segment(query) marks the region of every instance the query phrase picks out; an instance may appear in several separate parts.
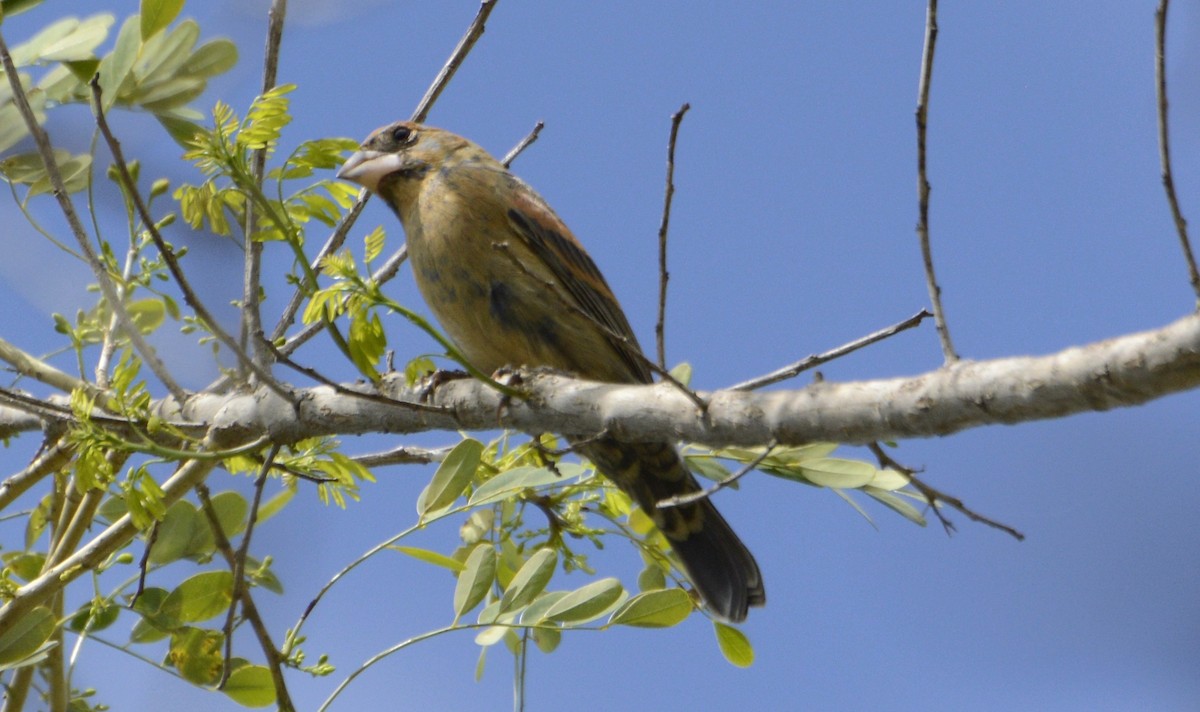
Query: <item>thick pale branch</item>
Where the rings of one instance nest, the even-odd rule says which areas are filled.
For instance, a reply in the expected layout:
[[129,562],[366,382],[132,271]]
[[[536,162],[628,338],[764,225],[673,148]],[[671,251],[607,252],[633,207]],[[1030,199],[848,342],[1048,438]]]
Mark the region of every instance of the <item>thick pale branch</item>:
[[[465,378],[436,387],[427,403],[448,409],[445,413],[423,412],[345,396],[323,386],[300,392],[298,408],[271,394],[195,396],[175,419],[211,423],[246,440],[263,434],[280,443],[320,434],[509,428],[533,432],[592,434],[606,430],[627,440],[676,439],[716,446],[763,444],[774,441],[784,446],[815,441],[862,443],[878,440],[938,436],[988,424],[1015,423],[1134,405],[1200,386],[1200,315],[1189,315],[1163,328],[1067,349],[1052,355],[957,363],[917,376],[847,383],[816,383],[804,389],[754,393],[726,390],[700,394],[710,405],[704,414],[672,385],[624,386],[587,382],[551,374],[530,374],[522,382],[531,395],[527,400],[507,399],[484,384]],[[411,401],[415,394],[403,388],[399,376],[384,382],[391,396]]]
[[673,385],[632,386],[595,383],[547,373],[527,373],[521,382],[528,398],[507,398],[485,384],[466,378],[440,384],[423,403],[435,408],[413,409],[407,404],[419,400],[420,392],[405,388],[399,373],[383,379],[385,394],[406,403],[388,404],[365,384],[346,387],[369,395],[361,399],[325,386],[295,391],[290,401],[264,389],[248,394],[197,393],[181,409],[170,401],[159,406],[160,414],[172,422],[217,428],[230,441],[249,442],[259,438],[283,445],[311,436],[509,428],[527,431],[588,435],[605,431],[625,440],[681,440],[714,446],[767,444],[793,445],[817,441],[864,443],[879,440],[940,436],[983,425],[1016,423],[1137,405],[1163,396],[1200,387],[1200,315],[1189,315],[1163,328],[1071,348],[1046,356],[960,362],[917,376],[845,383],[819,382],[804,389],[755,392],[724,390],[698,394],[709,404],[704,413]]

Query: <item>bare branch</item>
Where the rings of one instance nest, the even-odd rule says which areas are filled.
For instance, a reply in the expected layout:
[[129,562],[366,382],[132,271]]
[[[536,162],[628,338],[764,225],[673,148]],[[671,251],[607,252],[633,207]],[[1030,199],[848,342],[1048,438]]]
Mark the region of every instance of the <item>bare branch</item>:
[[764,387],[794,377],[804,371],[848,354],[918,325],[933,314],[923,309],[912,317],[820,354],[813,355],[765,375],[730,386],[730,390],[748,391]]
[[918,154],[917,160],[918,168],[919,217],[917,229],[926,279],[937,330],[946,362],[951,363],[959,359],[952,343],[941,299],[941,290],[935,275],[929,235],[929,198],[931,189],[927,176],[927,126],[929,97],[938,28],[937,23],[937,0],[928,0],[926,30],[920,74],[918,103],[916,114]]
[[507,153],[501,162],[505,168],[510,167],[512,162],[525,150],[536,141],[545,125],[544,122],[539,120],[531,131],[511,150]]
[[424,122],[432,106],[453,77],[464,60],[485,30],[486,22],[498,0],[482,0],[476,16],[425,94],[410,119],[415,122]]
[[907,467],[894,460],[876,441],[867,445],[882,466],[901,472],[909,482],[926,500],[948,534],[953,533],[957,528],[942,512],[939,504],[945,504],[958,511],[973,521],[984,524],[1008,534],[1019,541],[1023,541],[1026,537],[1023,533],[1008,525],[980,514],[969,508],[958,498],[944,493],[919,479],[912,468]]
[[675,162],[675,151],[678,133],[683,117],[690,108],[690,103],[685,103],[672,116],[668,147],[666,181],[663,210],[658,234],[659,286],[658,310],[655,329],[657,352],[657,363],[661,368],[666,369],[665,345],[665,319],[667,288],[669,277],[667,266],[667,241],[671,207],[675,189],[673,181]]
[[1157,117],[1162,181],[1180,242],[1189,276],[1189,282],[1197,296],[1197,305],[1200,309],[1200,272],[1190,242],[1187,230],[1187,222],[1182,213],[1175,189],[1170,151],[1168,117],[1168,107],[1165,53],[1166,29],[1169,0],[1161,0],[1155,14],[1156,22],[1156,54],[1155,58],[1157,101]]
[[[252,238],[257,231],[258,213],[254,201],[248,201],[245,208],[243,292],[241,311],[241,330],[239,342],[242,349],[252,349],[254,363],[265,369],[269,364],[269,356],[258,337],[263,331],[260,306],[261,284],[261,261],[264,244]],[[268,13],[268,26],[261,93],[265,94],[276,87],[279,56],[287,7],[287,0],[274,0]],[[256,186],[262,186],[268,149],[260,148],[253,152],[252,176]]]

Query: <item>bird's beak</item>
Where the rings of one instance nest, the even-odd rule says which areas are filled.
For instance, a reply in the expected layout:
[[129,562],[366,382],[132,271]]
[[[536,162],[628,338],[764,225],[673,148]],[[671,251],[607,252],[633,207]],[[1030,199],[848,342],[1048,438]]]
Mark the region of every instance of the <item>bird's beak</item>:
[[367,150],[360,150],[348,158],[336,174],[336,178],[355,182],[372,191],[376,190],[383,177],[403,167],[403,159],[399,154]]

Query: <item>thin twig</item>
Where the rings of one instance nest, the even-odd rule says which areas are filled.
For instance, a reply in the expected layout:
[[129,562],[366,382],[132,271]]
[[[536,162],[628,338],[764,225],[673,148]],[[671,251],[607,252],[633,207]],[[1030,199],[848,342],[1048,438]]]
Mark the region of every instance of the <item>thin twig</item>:
[[796,376],[804,371],[848,354],[918,325],[925,319],[933,315],[923,308],[921,311],[905,320],[867,335],[843,345],[816,355],[811,355],[794,363],[767,374],[730,386],[728,390],[741,391],[755,390]]
[[159,523],[156,521],[151,527],[148,533],[142,556],[140,559],[138,568],[139,572],[138,580],[136,589],[129,603],[129,608],[132,610],[145,590],[145,585],[149,566],[149,562],[152,550],[156,542],[159,531]]
[[476,16],[425,94],[410,119],[415,122],[424,122],[432,106],[445,88],[480,37],[484,33],[487,20],[498,0],[482,0]]
[[453,412],[452,408],[424,404],[393,399],[379,393],[353,390],[325,376],[314,369],[302,365],[294,361],[279,350],[268,345],[277,361],[282,365],[306,376],[311,379],[328,387],[340,394],[386,405],[400,407],[405,409],[436,414],[445,414]]
[[509,168],[514,160],[525,150],[536,141],[545,125],[543,121],[539,120],[531,131],[511,150],[507,153],[501,162],[505,168]]
[[931,189],[927,176],[927,125],[929,98],[937,34],[937,0],[928,0],[926,29],[920,74],[918,105],[916,111],[918,158],[919,221],[917,228],[927,284],[936,325],[945,361],[950,364],[959,358],[952,343],[941,299],[941,290],[935,275],[929,235],[929,198]]
[[[291,700],[283,674],[283,668],[286,661],[278,648],[274,644],[269,631],[262,618],[244,581],[234,577],[233,583],[234,589],[233,598],[230,603],[231,608],[241,603],[243,615],[250,624],[259,642],[259,646],[266,658],[267,666],[270,671],[276,695],[276,707],[282,712],[294,712],[295,708]],[[206,485],[201,481],[195,488],[203,511],[213,533],[217,549],[222,555],[231,570],[237,570],[236,554],[221,526]],[[232,631],[226,631],[228,640]],[[226,654],[226,663],[230,659]]]
[[876,457],[882,467],[893,469],[901,473],[915,489],[923,495],[948,534],[953,533],[957,527],[940,512],[939,503],[947,505],[958,511],[971,520],[994,528],[1008,534],[1019,541],[1023,541],[1026,535],[1010,526],[975,512],[964,504],[961,499],[946,494],[917,478],[913,469],[905,466],[896,461],[876,442],[871,442],[868,447]]
[[[397,274],[400,267],[407,259],[407,247],[405,243],[379,269],[372,273],[371,280],[377,285],[382,285],[391,280]],[[325,328],[325,323],[312,323],[294,335],[288,338],[284,344],[278,347],[278,351],[286,355],[290,354]]]
[[[97,387],[107,390],[110,386],[110,377],[109,370],[112,358],[116,350],[118,341],[116,337],[119,333],[119,321],[115,314],[110,316],[108,325],[105,330],[99,353],[97,357],[94,372]],[[126,286],[129,282],[139,252],[137,239],[130,239],[120,283],[117,290],[121,298],[125,299],[128,295]],[[93,217],[93,228],[99,235],[99,230]],[[89,211],[95,216],[95,210],[89,205]],[[96,153],[93,148],[92,154]]]
[[105,299],[119,319],[122,327],[137,352],[168,391],[181,403],[187,399],[187,393],[174,379],[162,361],[148,344],[141,331],[121,302],[111,276],[90,242],[87,234],[75,210],[64,183],[47,134],[38,123],[19,80],[17,70],[2,35],[0,35],[0,60],[12,90],[14,102],[34,140],[45,167],[56,199]]
[[745,465],[738,472],[708,488],[699,490],[658,501],[656,506],[660,509],[690,504],[699,500],[708,498],[725,488],[730,486],[762,463],[779,444],[773,439],[765,448],[763,452],[753,460]]
[[233,337],[224,330],[198,297],[184,274],[172,249],[159,232],[146,204],[142,198],[130,173],[119,143],[110,130],[101,102],[101,90],[97,75],[90,83],[97,123],[113,156],[116,168],[150,236],[187,303],[215,337],[232,352],[242,365],[257,376],[261,383],[287,401],[291,401],[292,396],[271,374],[252,360]]
[[669,276],[667,265],[667,249],[669,222],[673,197],[675,190],[673,179],[675,164],[675,151],[678,133],[683,117],[690,108],[690,103],[685,103],[672,116],[668,147],[666,181],[663,210],[658,235],[659,289],[658,310],[655,330],[657,351],[657,362],[661,368],[666,369],[665,345],[665,318],[667,291]]
[[[356,201],[310,263],[311,267],[314,271],[320,271],[323,258],[341,248],[347,237],[350,228],[361,213],[366,204],[369,192],[363,189]],[[294,322],[295,316],[307,296],[302,288],[297,287],[269,337],[272,342],[278,340]],[[324,328],[324,324],[315,324],[310,327],[314,329],[314,333]]]
[[1165,55],[1166,30],[1169,0],[1161,0],[1155,14],[1156,24],[1156,55],[1155,59],[1157,98],[1157,115],[1160,158],[1163,184],[1184,255],[1191,285],[1197,296],[1197,307],[1200,308],[1200,273],[1190,242],[1187,230],[1187,222],[1183,215],[1176,193],[1173,176],[1169,139],[1167,86]]
[[[248,201],[246,206],[244,227],[244,264],[240,343],[242,349],[251,349],[255,363],[264,368],[268,366],[268,352],[263,347],[259,336],[263,331],[260,305],[261,293],[261,263],[263,243],[254,239],[258,226],[258,213],[254,201]],[[280,50],[287,9],[287,0],[274,0],[268,12],[268,24],[261,93],[265,95],[276,86]],[[268,150],[261,147],[253,152],[252,176],[256,186],[262,187]]]

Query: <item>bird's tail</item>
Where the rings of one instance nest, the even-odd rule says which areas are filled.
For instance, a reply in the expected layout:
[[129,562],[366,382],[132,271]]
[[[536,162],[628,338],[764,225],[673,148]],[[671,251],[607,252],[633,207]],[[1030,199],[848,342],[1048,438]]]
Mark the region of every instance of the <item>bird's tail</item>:
[[752,555],[708,498],[679,506],[660,508],[656,503],[669,498],[698,491],[699,486],[673,445],[666,443],[626,443],[602,436],[579,444],[578,450],[588,458],[648,513],[674,549],[692,583],[709,609],[718,616],[733,622],[744,621],[749,607],[765,604],[765,592],[760,571]]

